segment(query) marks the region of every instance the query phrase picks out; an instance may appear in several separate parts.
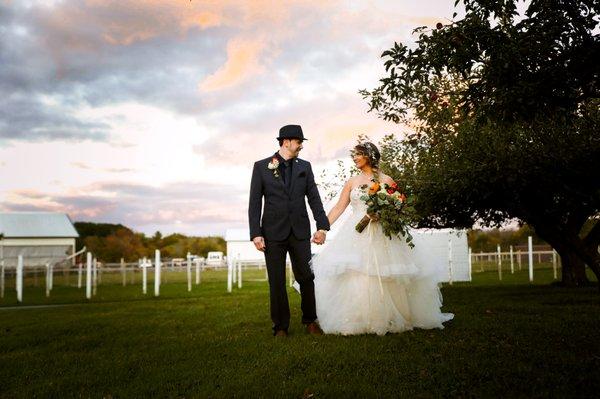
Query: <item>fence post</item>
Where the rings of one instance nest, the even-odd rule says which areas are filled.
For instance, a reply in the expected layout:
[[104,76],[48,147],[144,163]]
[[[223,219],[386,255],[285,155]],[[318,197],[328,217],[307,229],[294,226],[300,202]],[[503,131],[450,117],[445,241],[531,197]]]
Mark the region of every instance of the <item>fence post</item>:
[[92,294],[94,297],[97,293],[97,258],[94,257],[92,264],[93,271],[92,280],[93,281],[92,288]]
[[49,290],[52,290],[53,288],[53,264],[49,264]]
[[468,249],[468,257],[469,275],[469,281],[472,281],[472,250],[470,246]]
[[497,262],[498,270],[499,280],[502,281],[502,276],[501,257],[501,249],[499,243],[497,246]]
[[23,284],[23,257],[22,255],[18,255],[18,260],[16,272],[16,283],[17,299],[20,304],[22,302]]
[[517,253],[518,259],[517,257],[519,270],[520,272],[522,269],[522,265],[521,252],[519,249]]
[[511,270],[511,274],[514,274],[514,266],[513,251],[513,247],[514,246],[510,245],[510,260]]
[[92,291],[91,282],[92,284],[92,254],[89,252],[87,252],[86,274],[86,297],[87,299],[91,299]]
[[198,257],[195,261],[196,265],[196,282],[195,280],[196,285],[199,285],[200,283],[201,275],[200,277],[201,269],[201,263],[199,258]]
[[49,297],[50,293],[50,264],[48,263],[47,262],[45,266],[46,270],[45,287],[46,298],[47,297]]
[[555,250],[553,248],[552,255],[553,272],[553,276],[556,281],[557,278],[557,254]]
[[533,283],[533,251],[532,236],[528,236],[528,252],[529,272],[529,281]]
[[157,298],[158,297],[160,293],[161,275],[161,261],[160,250],[156,249],[155,252],[155,273],[154,290],[154,294]]
[[141,268],[142,266],[142,272],[143,294],[146,295],[147,293],[147,266],[148,266],[146,257],[144,257],[142,261]]
[[236,284],[237,282],[237,265],[236,260],[234,257],[232,260],[233,269],[232,267],[232,280],[233,284]]
[[227,261],[227,292],[231,293],[232,291],[233,276],[232,275],[233,264],[233,260],[228,258]]
[[120,262],[121,264],[122,282],[122,286],[125,287],[126,285],[126,271],[124,258],[121,258]]
[[1,260],[0,263],[0,298],[4,298],[5,284],[5,265],[4,260]]
[[188,251],[187,256],[187,263],[186,261],[187,267],[187,278],[188,288],[188,292],[191,292],[192,288],[192,282],[191,263],[191,255]]

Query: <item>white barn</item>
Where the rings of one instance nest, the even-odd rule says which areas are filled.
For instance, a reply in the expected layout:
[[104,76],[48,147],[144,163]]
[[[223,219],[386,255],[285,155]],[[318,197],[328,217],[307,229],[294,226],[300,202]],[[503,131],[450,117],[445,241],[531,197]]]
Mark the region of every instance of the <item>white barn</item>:
[[12,267],[16,266],[18,256],[23,254],[25,266],[39,266],[60,261],[75,253],[76,239],[79,236],[68,215],[62,213],[40,212],[12,212],[10,213],[0,213],[0,233],[3,237],[0,241],[0,259],[4,262],[5,266]]
[[[466,231],[449,229],[435,230],[427,230],[415,230],[411,232],[415,245],[422,248],[427,248],[427,255],[426,259],[432,263],[438,271],[439,282],[455,281],[471,281],[471,277],[468,248]],[[249,229],[227,229],[225,237],[227,244],[227,253],[228,265],[238,259],[246,264],[264,264],[264,257],[262,253],[255,249],[254,245],[249,239]],[[322,247],[312,244],[313,253],[319,252]],[[335,234],[327,235],[327,240],[335,240]]]

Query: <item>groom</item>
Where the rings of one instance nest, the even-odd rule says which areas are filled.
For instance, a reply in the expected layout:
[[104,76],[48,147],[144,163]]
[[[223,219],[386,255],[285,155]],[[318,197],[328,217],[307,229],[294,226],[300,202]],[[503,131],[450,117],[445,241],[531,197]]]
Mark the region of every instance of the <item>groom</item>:
[[[318,335],[322,333],[317,323],[314,289],[314,276],[308,264],[311,258],[310,225],[305,202],[306,197],[316,221],[318,231],[313,235],[313,241],[319,245],[325,242],[326,231],[330,228],[328,220],[323,208],[310,163],[297,158],[303,147],[304,136],[301,127],[297,125],[286,125],[280,129],[278,140],[280,148],[274,155],[259,161],[255,162],[251,182],[249,204],[249,217],[250,237],[258,251],[264,251],[270,287],[270,308],[274,336],[287,336],[290,318],[290,313],[286,288],[286,254],[289,253],[294,276],[300,286],[301,296],[302,321],[309,333]],[[261,217],[264,196],[264,212]]]

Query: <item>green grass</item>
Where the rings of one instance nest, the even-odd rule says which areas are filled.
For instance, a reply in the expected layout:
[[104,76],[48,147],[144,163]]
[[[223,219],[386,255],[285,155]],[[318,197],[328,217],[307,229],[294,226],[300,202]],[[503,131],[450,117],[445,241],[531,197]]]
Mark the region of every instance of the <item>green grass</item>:
[[[45,299],[42,280],[36,289],[28,279],[22,308],[0,310],[0,396],[5,397],[306,397],[429,397],[452,396],[475,397],[595,397],[600,387],[600,296],[595,288],[571,289],[551,286],[552,270],[540,270],[533,285],[528,284],[526,270],[498,281],[495,272],[474,273],[472,283],[457,283],[443,288],[444,310],[455,313],[455,319],[443,330],[417,330],[380,337],[368,335],[346,337],[336,336],[313,337],[305,334],[300,323],[299,296],[290,289],[292,321],[289,339],[275,339],[270,334],[267,282],[245,280],[243,289],[227,294],[223,272],[203,273],[203,282],[188,294],[183,274],[171,274],[161,289],[161,298],[152,298],[153,286],[150,279],[147,297],[142,294],[138,275],[135,286],[121,287],[119,275],[104,275],[97,296],[87,303],[83,289],[61,285],[57,275],[51,297]],[[1,306],[15,306],[14,289],[8,287]],[[254,271],[245,274],[248,279],[261,280],[265,272]],[[64,303],[66,307],[26,308],[31,305]]]

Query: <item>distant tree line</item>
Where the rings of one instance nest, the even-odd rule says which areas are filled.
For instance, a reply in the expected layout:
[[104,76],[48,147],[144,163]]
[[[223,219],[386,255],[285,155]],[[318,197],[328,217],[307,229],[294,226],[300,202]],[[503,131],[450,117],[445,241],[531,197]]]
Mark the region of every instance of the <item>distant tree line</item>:
[[189,237],[182,234],[172,234],[164,237],[158,230],[153,236],[148,237],[121,224],[82,222],[74,222],[75,227],[79,234],[77,241],[77,248],[85,246],[100,260],[106,262],[119,262],[121,258],[128,262],[135,261],[145,256],[150,257],[154,255],[154,249],[160,249],[163,258],[184,258],[188,252],[205,257],[209,251],[220,251],[225,252],[226,248],[225,240],[221,237]]

